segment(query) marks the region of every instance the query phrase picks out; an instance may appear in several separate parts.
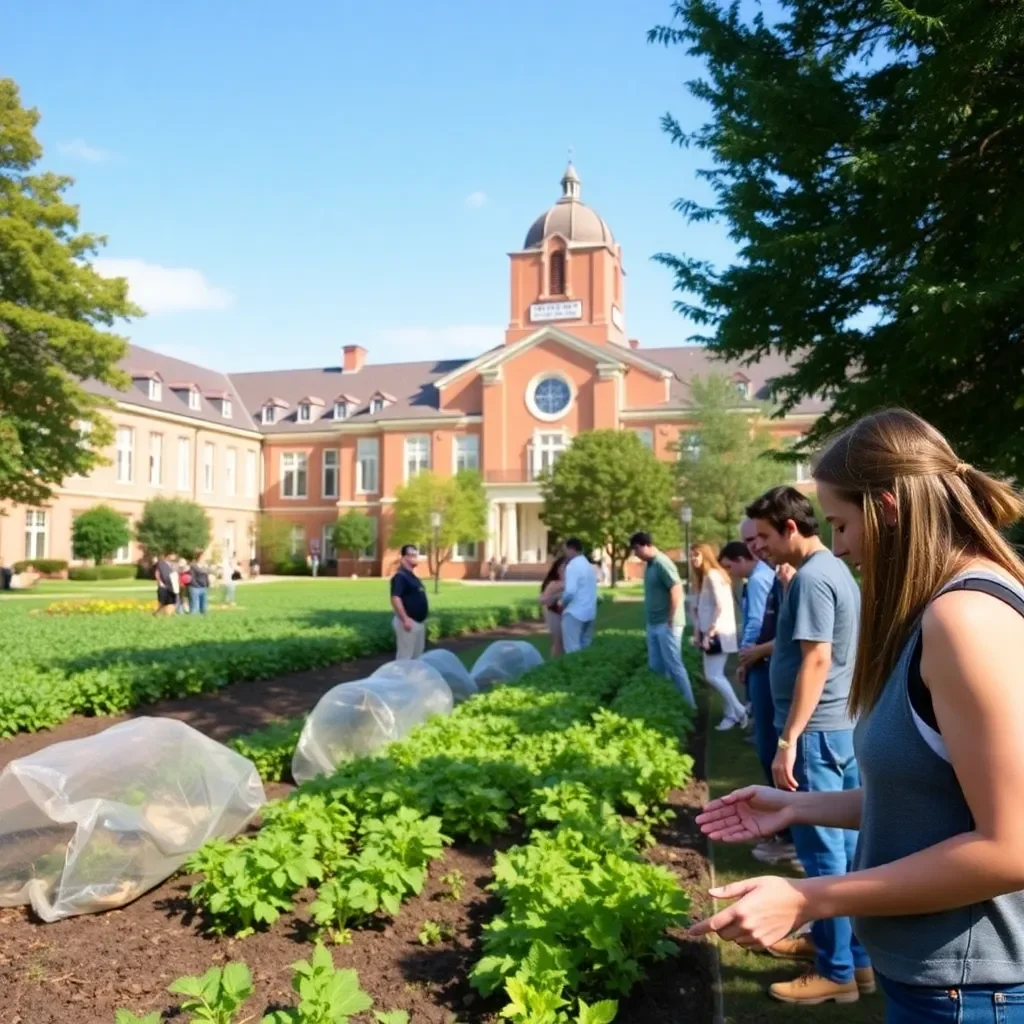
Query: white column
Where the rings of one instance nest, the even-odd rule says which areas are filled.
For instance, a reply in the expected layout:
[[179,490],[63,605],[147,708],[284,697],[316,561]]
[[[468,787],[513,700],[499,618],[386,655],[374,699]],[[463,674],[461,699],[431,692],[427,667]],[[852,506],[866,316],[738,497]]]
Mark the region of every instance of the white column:
[[517,507],[515,503],[509,502],[503,505],[504,516],[503,547],[502,555],[508,559],[509,564],[519,564],[519,544],[518,540]]
[[497,502],[490,502],[488,508],[487,534],[485,544],[485,559],[489,560],[495,557],[500,548],[500,522],[499,507]]

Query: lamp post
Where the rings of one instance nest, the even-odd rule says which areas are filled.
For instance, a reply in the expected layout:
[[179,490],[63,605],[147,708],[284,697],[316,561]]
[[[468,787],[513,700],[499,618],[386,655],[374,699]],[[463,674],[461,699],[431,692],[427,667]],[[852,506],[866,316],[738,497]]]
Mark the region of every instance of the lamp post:
[[439,572],[440,568],[439,559],[439,532],[442,519],[440,511],[433,511],[430,515],[430,521],[433,537],[434,582],[434,591],[436,595],[439,591]]
[[686,562],[687,596],[689,596],[692,588],[690,553],[690,529],[693,518],[693,509],[688,505],[684,505],[681,510],[680,517],[684,528],[685,544],[684,558]]

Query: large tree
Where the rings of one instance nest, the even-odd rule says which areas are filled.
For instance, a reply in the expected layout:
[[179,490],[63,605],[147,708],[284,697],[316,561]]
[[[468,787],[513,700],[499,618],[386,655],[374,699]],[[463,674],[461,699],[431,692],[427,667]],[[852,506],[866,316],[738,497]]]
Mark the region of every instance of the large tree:
[[[487,528],[487,500],[479,473],[464,470],[453,477],[441,477],[429,471],[420,473],[407,483],[396,490],[394,520],[391,542],[393,547],[409,543],[428,549],[428,563],[431,574],[438,581],[441,567],[452,558],[456,544],[477,542],[485,536]],[[436,545],[431,517],[433,513],[440,513]]]
[[203,507],[187,499],[169,498],[152,498],[144,507],[142,515],[136,526],[136,538],[148,554],[157,556],[173,553],[186,558],[192,558],[205,550],[211,541],[210,521]]
[[292,524],[263,512],[259,518],[256,528],[256,541],[264,570],[275,568],[287,560],[291,553],[291,538]]
[[131,529],[124,516],[109,505],[99,504],[83,512],[74,519],[72,530],[72,547],[75,558],[92,559],[97,565],[112,558],[117,551],[131,541]]
[[369,548],[373,542],[375,534],[374,524],[366,514],[353,509],[338,518],[333,527],[333,540],[335,548],[338,552],[347,552],[353,560],[357,560],[362,552]]
[[102,278],[88,263],[105,239],[79,230],[79,210],[64,198],[72,178],[34,170],[43,153],[34,133],[40,114],[22,106],[15,82],[0,77],[0,498],[27,504],[42,504],[67,475],[86,474],[100,461],[99,451],[112,440],[112,427],[101,411],[106,402],[86,391],[82,382],[90,378],[117,388],[128,384],[116,365],[126,349],[124,340],[107,329],[118,319],[141,314],[128,300],[126,280]]
[[592,550],[600,549],[611,558],[613,584],[618,580],[620,567],[629,555],[629,540],[634,531],[645,530],[652,533],[656,543],[669,547],[678,541],[678,527],[673,509],[674,483],[670,467],[659,461],[633,431],[604,429],[578,434],[548,472],[542,477],[540,487],[545,502],[541,520],[560,537],[577,536]]
[[783,411],[808,396],[825,395],[832,407],[813,429],[811,444],[836,427],[880,406],[899,402],[944,429],[963,458],[1006,475],[1024,479],[1024,142],[1024,17],[1020,3],[980,0],[780,0],[777,11],[711,0],[679,0],[672,23],[652,30],[651,39],[684,46],[704,61],[706,71],[689,89],[711,109],[708,121],[696,128],[666,115],[663,125],[676,142],[702,150],[710,159],[701,174],[714,194],[710,204],[684,197],[676,205],[691,222],[720,221],[738,245],[733,263],[717,267],[696,253],[659,257],[675,271],[679,310],[704,328],[702,338],[722,356],[750,360],[776,350],[790,358],[793,367],[774,382]]
[[768,408],[741,398],[732,382],[719,374],[694,379],[689,382],[693,413],[692,428],[681,433],[676,464],[679,496],[693,509],[692,538],[715,545],[735,538],[746,506],[769,488],[794,479],[794,466],[777,460],[778,446],[765,424]]

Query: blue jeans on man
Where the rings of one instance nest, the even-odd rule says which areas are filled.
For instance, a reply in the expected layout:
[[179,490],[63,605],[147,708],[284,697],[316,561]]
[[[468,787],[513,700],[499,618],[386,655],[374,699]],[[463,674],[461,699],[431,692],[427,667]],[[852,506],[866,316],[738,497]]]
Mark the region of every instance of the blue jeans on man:
[[208,588],[192,586],[189,593],[191,614],[200,614],[205,615],[207,612],[208,592]]
[[657,674],[670,679],[676,686],[691,707],[696,707],[691,683],[682,660],[682,648],[683,626],[673,626],[667,623],[647,625],[647,641],[649,665],[650,669]]
[[755,748],[759,762],[764,772],[768,785],[773,786],[772,764],[777,750],[778,732],[774,724],[775,712],[770,683],[769,664],[766,659],[748,668],[746,675],[747,697],[752,706]]
[[[802,792],[840,792],[860,788],[859,769],[854,755],[852,730],[805,732],[797,741],[794,775]],[[852,870],[857,835],[856,831],[800,825],[791,829],[798,857],[808,877],[841,876]],[[852,982],[855,969],[870,966],[870,959],[854,935],[850,918],[836,918],[812,923],[812,935],[817,951],[817,970],[820,975],[840,984]]]
[[568,612],[562,614],[562,627],[563,649],[566,654],[574,653],[589,647],[593,640],[595,625],[595,620],[581,621]]

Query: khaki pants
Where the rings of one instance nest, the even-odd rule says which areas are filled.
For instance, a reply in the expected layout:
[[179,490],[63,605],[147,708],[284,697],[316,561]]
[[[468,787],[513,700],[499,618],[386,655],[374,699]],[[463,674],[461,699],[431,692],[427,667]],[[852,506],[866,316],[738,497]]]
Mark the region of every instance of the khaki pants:
[[425,646],[425,624],[413,622],[411,630],[407,631],[397,616],[392,620],[396,636],[396,659],[402,660],[419,658],[424,652]]

